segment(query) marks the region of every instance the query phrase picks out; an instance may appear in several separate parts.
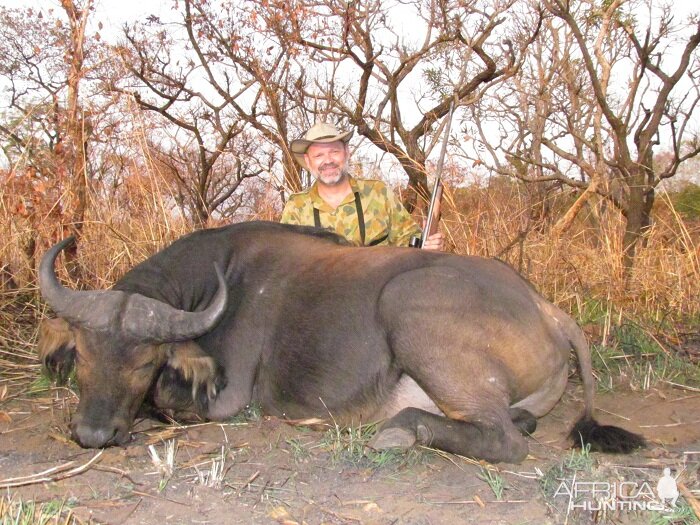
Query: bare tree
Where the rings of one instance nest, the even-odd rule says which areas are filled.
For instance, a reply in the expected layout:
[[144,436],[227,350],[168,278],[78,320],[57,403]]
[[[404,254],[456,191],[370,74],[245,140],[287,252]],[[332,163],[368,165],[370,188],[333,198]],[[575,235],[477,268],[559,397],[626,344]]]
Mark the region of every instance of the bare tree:
[[[279,158],[284,183],[281,189],[295,191],[301,188],[301,173],[290,152],[288,144],[316,119],[333,119],[356,126],[360,134],[398,161],[409,176],[410,185],[424,196],[428,195],[425,166],[428,155],[439,139],[439,126],[454,99],[459,104],[470,104],[491,86],[515,71],[529,40],[504,39],[502,26],[515,0],[508,0],[483,8],[475,2],[421,1],[401,2],[401,6],[373,0],[347,2],[334,0],[280,2],[224,2],[217,4],[184,0],[179,26],[187,36],[175,43],[172,26],[153,19],[149,42],[128,32],[131,49],[139,51],[127,59],[132,71],[162,102],[146,101],[144,91],[134,92],[142,106],[172,115],[177,104],[191,105],[206,88],[207,94],[233,110],[236,116],[255,130],[260,138],[257,151]],[[389,13],[399,6],[404,19],[416,20],[420,35],[404,40]],[[175,75],[176,64],[169,53],[175,45],[188,53],[188,63],[179,63],[180,73]],[[416,192],[407,192],[409,209],[415,204]],[[195,92],[193,85],[195,77],[204,87]]]
[[[229,85],[237,93],[226,93],[222,96],[208,84],[207,76],[199,73],[209,68],[208,59],[199,50],[192,24],[192,17],[188,6],[177,25],[181,31],[174,31],[172,26],[152,17],[145,23],[125,28],[126,44],[120,50],[122,61],[131,76],[116,83],[115,88],[134,97],[139,106],[162,116],[166,122],[165,137],[159,148],[161,162],[167,164],[179,186],[188,211],[197,227],[204,227],[213,212],[231,204],[231,197],[244,179],[258,175],[263,171],[251,153],[253,139],[247,131],[246,122],[239,119],[232,102],[245,91],[245,86]],[[130,79],[135,79],[137,83],[129,85]]]
[[[700,58],[697,51],[700,40],[700,22],[697,17],[677,23],[670,5],[658,5],[652,0],[616,0],[609,2],[546,0],[544,5],[549,15],[520,73],[472,113],[481,145],[491,153],[492,165],[498,172],[511,175],[528,182],[554,182],[575,188],[580,192],[578,199],[554,228],[559,233],[568,228],[576,214],[592,195],[601,195],[623,214],[626,224],[623,246],[624,268],[630,270],[640,239],[650,224],[655,189],[661,181],[675,175],[682,163],[700,153],[700,138],[692,126],[700,99]],[[654,162],[654,147],[667,146],[672,153],[663,164]]]
[[212,215],[217,219],[231,219],[242,204],[241,186],[246,179],[256,176],[270,168],[263,165],[263,159],[257,159],[253,146],[254,140],[244,131],[229,139],[227,150],[236,154],[222,155],[205,173],[201,168],[200,148],[194,140],[184,143],[170,136],[165,137],[158,144],[149,139],[149,154],[153,160],[159,164],[159,172],[171,185],[175,190],[172,195],[184,216],[194,217],[197,227],[204,227]]
[[260,137],[257,146],[258,153],[278,160],[282,170],[282,183],[280,192],[301,190],[301,170],[293,158],[289,145],[292,139],[297,138],[305,124],[300,112],[302,108],[300,101],[305,64],[299,61],[294,51],[287,46],[287,42],[270,29],[296,13],[297,5],[272,5],[266,2],[230,0],[214,5],[204,2],[184,0],[185,23],[190,43],[198,58],[210,86],[236,109],[237,116],[257,131]]
[[[288,6],[285,17],[268,17],[269,28],[294,53],[310,61],[300,85],[303,90],[300,103],[307,103],[307,112],[319,109],[308,105],[312,101],[325,103],[328,117],[342,120],[356,127],[359,133],[382,151],[392,156],[407,173],[410,186],[423,196],[427,196],[426,159],[440,137],[441,123],[454,100],[460,105],[468,105],[479,99],[485,91],[515,72],[531,35],[518,41],[506,37],[505,27],[518,22],[509,17],[514,0],[485,3],[442,0],[389,2],[377,0],[326,0],[286,2],[268,1],[268,11],[279,11],[283,4]],[[416,192],[408,192],[407,206],[411,209],[415,206]],[[402,32],[398,26],[408,20]]]
[[[11,173],[16,177],[27,177],[33,180],[26,188],[33,188],[31,198],[34,208],[28,216],[36,229],[45,216],[36,210],[39,200],[50,199],[46,207],[61,225],[62,235],[71,234],[80,238],[88,204],[88,186],[91,176],[87,160],[87,148],[93,132],[92,114],[81,93],[88,74],[94,66],[99,44],[99,34],[87,35],[87,25],[93,1],[61,0],[63,16],[49,12],[31,10],[5,9],[1,10],[0,73],[7,96],[5,119],[0,125],[0,135],[4,138],[3,151],[10,165]],[[35,234],[32,243],[24,249],[29,258],[33,259],[37,238]],[[75,246],[67,252],[68,259],[75,258]]]

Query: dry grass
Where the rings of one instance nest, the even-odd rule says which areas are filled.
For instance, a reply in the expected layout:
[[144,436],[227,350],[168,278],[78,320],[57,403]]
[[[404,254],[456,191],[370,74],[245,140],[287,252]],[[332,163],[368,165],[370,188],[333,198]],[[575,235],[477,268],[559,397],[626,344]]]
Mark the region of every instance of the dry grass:
[[70,507],[65,501],[55,500],[41,503],[37,503],[33,501],[24,501],[16,496],[10,497],[4,495],[0,495],[0,525],[80,525],[93,522],[91,520],[85,521],[78,518],[73,512]]
[[36,320],[43,314],[38,304],[38,299],[31,289],[21,291],[8,291],[0,292],[0,404],[20,392],[28,390],[30,385],[36,380],[40,366],[37,355],[34,350],[36,335]]
[[[443,228],[456,253],[500,258],[510,264],[526,277],[548,298],[574,314],[580,312],[584,304],[591,301],[604,305],[618,316],[634,318],[646,322],[667,320],[672,323],[700,320],[700,302],[696,286],[700,279],[700,224],[687,225],[664,194],[658,199],[653,224],[644,237],[645,248],[640,248],[633,270],[627,281],[623,270],[621,254],[623,226],[620,216],[600,201],[582,212],[571,229],[558,237],[552,236],[552,225],[566,204],[564,196],[542,200],[509,185],[487,189],[472,188],[448,193]],[[540,213],[548,206],[547,214]]]

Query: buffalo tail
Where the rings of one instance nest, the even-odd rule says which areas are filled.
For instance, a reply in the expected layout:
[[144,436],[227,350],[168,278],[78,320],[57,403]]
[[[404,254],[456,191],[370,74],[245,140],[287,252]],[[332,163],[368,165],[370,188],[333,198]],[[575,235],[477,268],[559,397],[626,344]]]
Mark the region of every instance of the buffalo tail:
[[584,399],[584,412],[582,416],[574,426],[569,435],[574,447],[582,448],[586,444],[590,445],[590,450],[607,453],[629,453],[638,448],[644,447],[646,443],[642,436],[615,426],[601,425],[593,418],[595,383],[593,374],[590,350],[586,339],[581,329],[568,317],[564,322],[569,322],[569,328],[570,344],[576,353],[583,387]]
[[569,437],[572,441],[574,447],[581,448],[586,444],[590,445],[590,450],[599,452],[610,453],[629,453],[638,448],[644,447],[646,443],[643,437],[639,435],[615,426],[605,425],[601,425],[592,418],[585,415],[580,418],[571,431]]

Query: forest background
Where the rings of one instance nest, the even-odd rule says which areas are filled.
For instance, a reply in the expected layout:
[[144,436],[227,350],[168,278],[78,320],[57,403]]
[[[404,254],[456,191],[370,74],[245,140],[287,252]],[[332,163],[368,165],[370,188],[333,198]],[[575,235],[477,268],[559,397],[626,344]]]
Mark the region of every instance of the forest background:
[[58,271],[73,287],[106,288],[134,264],[191,230],[251,219],[278,220],[286,196],[311,182],[294,162],[288,145],[315,121],[325,120],[354,131],[352,172],[357,176],[386,179],[418,219],[424,213],[450,103],[457,101],[443,177],[446,183],[442,228],[454,253],[503,258],[531,281],[547,297],[574,314],[596,341],[598,369],[616,368],[632,386],[664,381],[699,385],[700,283],[700,21],[696,11],[656,0],[499,0],[485,1],[419,0],[281,0],[243,1],[178,0],[115,27],[113,6],[89,0],[58,1],[0,7],[0,141],[2,145],[0,201],[0,276],[2,359],[21,356],[32,366],[36,321],[47,314],[38,297],[35,278],[38,261],[47,246],[72,233],[79,240]]

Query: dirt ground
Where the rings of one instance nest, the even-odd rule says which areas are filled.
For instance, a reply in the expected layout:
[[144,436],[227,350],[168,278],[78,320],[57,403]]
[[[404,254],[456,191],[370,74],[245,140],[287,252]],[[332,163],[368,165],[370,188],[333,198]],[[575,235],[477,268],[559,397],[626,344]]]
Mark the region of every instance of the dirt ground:
[[[682,497],[680,511],[614,508],[600,511],[569,507],[566,489],[574,479],[608,483],[627,481],[627,498],[649,499],[649,494],[629,495],[630,487],[655,487],[666,465],[697,498],[700,494],[700,392],[675,389],[597,395],[599,420],[645,434],[650,447],[628,456],[571,453],[564,436],[581,408],[578,388],[570,387],[561,403],[541,421],[530,443],[530,456],[520,465],[504,464],[493,466],[423,448],[400,454],[381,455],[362,449],[362,439],[353,431],[315,430],[264,417],[223,424],[208,424],[180,427],[148,419],[139,421],[129,446],[96,451],[82,449],[68,439],[67,423],[76,401],[72,393],[60,389],[29,398],[8,398],[0,404],[0,486],[21,485],[2,489],[6,501],[62,501],[81,522],[116,524],[242,523],[327,524],[422,524],[697,523]],[[172,474],[157,468],[149,452],[149,443],[162,460],[169,440],[177,445]]]

